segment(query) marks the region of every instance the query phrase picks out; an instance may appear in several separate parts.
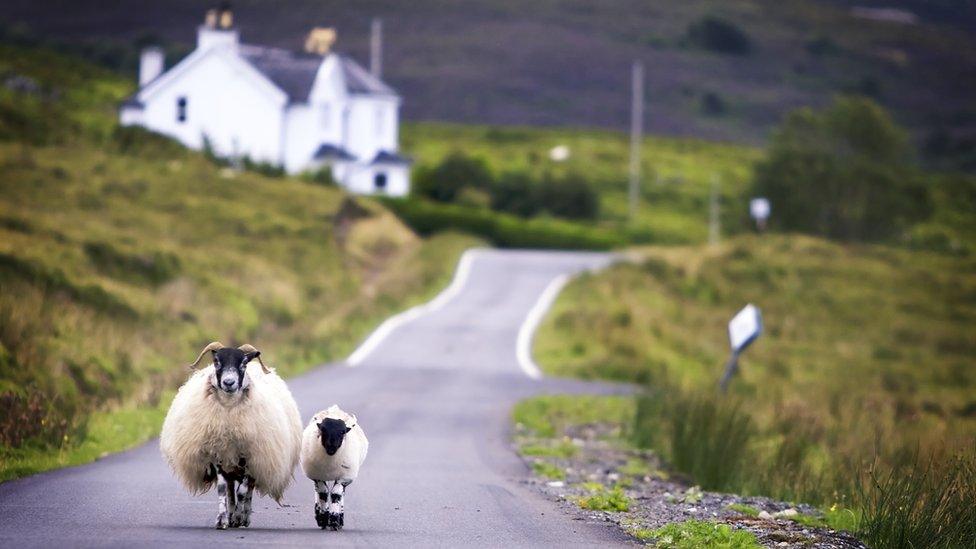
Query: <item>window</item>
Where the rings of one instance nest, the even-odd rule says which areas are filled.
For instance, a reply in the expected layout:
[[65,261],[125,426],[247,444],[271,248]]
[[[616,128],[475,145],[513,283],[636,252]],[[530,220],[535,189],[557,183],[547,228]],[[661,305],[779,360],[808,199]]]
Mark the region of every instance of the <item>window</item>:
[[384,172],[379,172],[374,175],[374,188],[376,191],[383,192],[386,190],[387,184],[387,176]]
[[179,123],[184,123],[187,118],[187,98],[184,96],[182,96],[177,99],[177,114],[176,118]]

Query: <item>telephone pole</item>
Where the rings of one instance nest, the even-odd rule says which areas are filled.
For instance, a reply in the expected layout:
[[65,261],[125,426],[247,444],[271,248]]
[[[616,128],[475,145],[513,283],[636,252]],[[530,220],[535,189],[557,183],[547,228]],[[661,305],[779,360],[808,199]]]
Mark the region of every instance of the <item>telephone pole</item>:
[[632,89],[630,151],[629,180],[629,213],[631,222],[635,221],[638,213],[640,166],[640,153],[643,133],[644,83],[643,64],[639,61],[635,60],[632,66]]
[[720,222],[719,199],[719,189],[720,179],[717,174],[712,174],[709,202],[709,222],[708,241],[710,245],[714,245],[718,244],[720,236]]
[[370,73],[377,78],[381,78],[382,66],[382,23],[380,18],[373,18],[371,25],[370,54]]

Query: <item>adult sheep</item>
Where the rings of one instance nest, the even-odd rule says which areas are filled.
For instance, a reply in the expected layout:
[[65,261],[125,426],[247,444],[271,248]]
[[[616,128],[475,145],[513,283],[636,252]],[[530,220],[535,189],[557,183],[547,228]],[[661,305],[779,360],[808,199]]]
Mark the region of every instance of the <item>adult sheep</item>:
[[203,349],[189,369],[194,369],[208,352],[212,353],[212,364],[194,373],[178,391],[165,418],[160,439],[161,451],[177,477],[191,493],[202,494],[217,486],[219,511],[215,525],[217,529],[249,526],[253,490],[279,501],[293,477],[293,471],[300,458],[302,426],[298,408],[285,382],[260,360],[260,351],[248,344],[233,349],[218,342],[212,342]]

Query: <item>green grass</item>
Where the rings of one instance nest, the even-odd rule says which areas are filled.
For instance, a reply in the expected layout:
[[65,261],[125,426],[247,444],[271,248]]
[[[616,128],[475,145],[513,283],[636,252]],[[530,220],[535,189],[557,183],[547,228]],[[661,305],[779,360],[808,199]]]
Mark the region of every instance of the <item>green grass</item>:
[[566,459],[573,457],[578,453],[578,448],[570,440],[564,439],[557,442],[546,444],[527,444],[522,446],[519,451],[522,455],[540,457],[552,457]]
[[729,509],[750,517],[757,517],[760,511],[756,508],[752,506],[744,504],[735,503],[727,506]]
[[753,533],[747,531],[733,529],[730,525],[700,520],[690,520],[683,522],[669,524],[655,530],[648,531],[644,530],[634,533],[638,538],[644,540],[653,540],[654,546],[663,549],[686,549],[709,548],[750,549],[762,547]]
[[[646,382],[649,391],[638,400],[631,436],[636,443],[656,449],[673,466],[706,488],[758,494],[832,507],[837,511],[824,514],[827,525],[857,529],[868,540],[887,540],[897,525],[908,532],[893,545],[931,542],[926,533],[961,525],[956,535],[976,535],[956,494],[972,494],[976,487],[973,475],[976,421],[971,412],[976,379],[967,368],[975,349],[970,335],[976,320],[976,261],[972,256],[923,252],[879,246],[840,245],[794,234],[741,237],[714,248],[645,249],[643,260],[579,278],[566,287],[536,337],[536,357],[550,374]],[[740,373],[724,398],[715,388],[727,355],[726,322],[737,309],[752,301],[764,310],[765,334],[742,356]]]
[[630,422],[634,412],[634,403],[630,397],[601,397],[582,395],[552,395],[523,400],[518,403],[513,410],[513,418],[516,424],[535,437],[548,438],[562,436],[567,426],[601,422],[623,425]]
[[[429,298],[448,282],[460,253],[482,241],[455,233],[420,239],[374,200],[357,199],[367,215],[348,226],[335,222],[345,196],[341,191],[296,179],[227,170],[162,138],[116,127],[117,103],[132,89],[129,82],[78,61],[46,52],[0,46],[0,73],[14,73],[35,79],[46,100],[0,89],[0,481],[58,466],[78,464],[136,444],[156,434],[171,393],[187,376],[185,365],[205,343],[216,339],[232,345],[249,342],[260,348],[271,366],[288,376],[346,355],[383,317]],[[21,114],[45,124],[18,126]]]
[[535,473],[546,478],[554,480],[563,480],[566,476],[564,471],[560,468],[547,462],[540,461],[533,463],[532,469]]
[[[653,137],[645,138],[642,151],[645,179],[641,189],[641,206],[633,223],[628,218],[627,191],[628,140],[626,136],[618,132],[574,129],[510,128],[439,123],[410,123],[403,126],[403,147],[423,165],[435,165],[452,151],[462,151],[467,155],[483,158],[495,175],[511,171],[525,171],[537,179],[546,174],[557,176],[573,173],[584,177],[599,193],[601,205],[597,226],[623,233],[631,242],[688,243],[702,242],[707,238],[708,200],[713,178],[718,177],[720,195],[729,205],[725,214],[727,226],[741,231],[744,206],[740,198],[746,192],[752,172],[752,163],[761,156],[758,148],[690,139]],[[548,159],[548,150],[560,144],[570,147],[572,156],[564,163],[554,163]]]
[[574,499],[578,506],[583,509],[596,511],[619,512],[628,512],[632,503],[631,501],[620,486],[616,486],[609,488],[595,482],[594,485],[588,487],[589,494],[583,496],[579,496]]

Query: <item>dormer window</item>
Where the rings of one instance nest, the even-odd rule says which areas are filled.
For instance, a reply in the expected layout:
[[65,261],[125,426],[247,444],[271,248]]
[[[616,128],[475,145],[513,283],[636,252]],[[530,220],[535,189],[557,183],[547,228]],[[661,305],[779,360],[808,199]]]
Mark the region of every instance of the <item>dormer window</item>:
[[187,118],[187,98],[184,96],[182,96],[177,99],[176,106],[176,118],[178,123],[184,123]]

